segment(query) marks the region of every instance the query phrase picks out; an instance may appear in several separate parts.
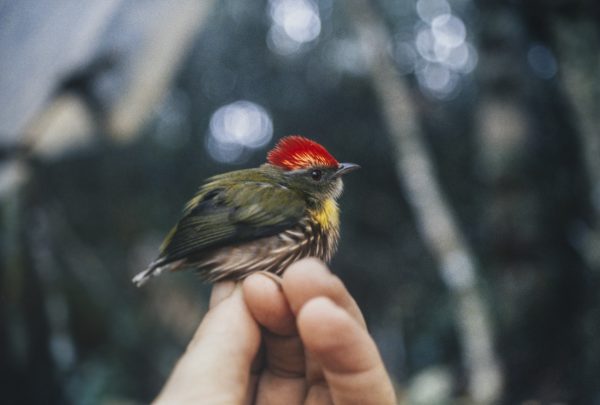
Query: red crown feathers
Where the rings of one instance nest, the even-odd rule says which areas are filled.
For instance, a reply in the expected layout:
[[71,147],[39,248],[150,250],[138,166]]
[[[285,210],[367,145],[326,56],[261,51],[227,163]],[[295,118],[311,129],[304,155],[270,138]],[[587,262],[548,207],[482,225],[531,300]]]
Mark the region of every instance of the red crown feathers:
[[274,148],[267,154],[267,161],[271,164],[286,170],[306,169],[312,167],[338,168],[339,163],[323,146],[313,141],[298,135],[283,137]]

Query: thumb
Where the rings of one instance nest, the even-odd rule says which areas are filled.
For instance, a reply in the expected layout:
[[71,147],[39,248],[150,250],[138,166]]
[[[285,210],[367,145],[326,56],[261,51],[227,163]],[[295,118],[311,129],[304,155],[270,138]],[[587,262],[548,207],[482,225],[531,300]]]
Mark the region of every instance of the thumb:
[[202,321],[192,341],[179,361],[156,402],[160,404],[175,403],[242,403],[249,389],[251,364],[258,351],[260,342],[260,330],[246,306],[239,286],[232,287],[218,286],[211,299],[211,308]]

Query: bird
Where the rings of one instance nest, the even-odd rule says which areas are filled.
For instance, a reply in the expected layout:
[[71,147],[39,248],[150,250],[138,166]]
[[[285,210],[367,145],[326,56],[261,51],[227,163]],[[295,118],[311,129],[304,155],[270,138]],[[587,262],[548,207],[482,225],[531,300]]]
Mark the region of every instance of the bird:
[[261,271],[271,275],[281,275],[290,264],[305,257],[316,257],[328,263],[337,249],[339,237],[339,210],[337,202],[343,190],[342,175],[358,169],[359,165],[352,163],[340,163],[319,143],[299,135],[282,137],[267,155],[267,161],[259,167],[232,171],[209,178],[186,205],[181,218],[166,236],[160,248],[158,258],[131,280],[139,287],[149,279],[166,271],[194,268],[205,282],[240,280],[255,272]]

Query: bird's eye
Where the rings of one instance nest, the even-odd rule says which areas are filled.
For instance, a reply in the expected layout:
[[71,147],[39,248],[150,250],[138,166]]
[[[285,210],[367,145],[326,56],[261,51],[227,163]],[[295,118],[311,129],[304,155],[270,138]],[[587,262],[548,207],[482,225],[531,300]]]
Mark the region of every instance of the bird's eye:
[[322,174],[321,170],[315,169],[317,170],[314,170],[310,173],[311,177],[314,181],[318,181],[321,179],[322,175]]

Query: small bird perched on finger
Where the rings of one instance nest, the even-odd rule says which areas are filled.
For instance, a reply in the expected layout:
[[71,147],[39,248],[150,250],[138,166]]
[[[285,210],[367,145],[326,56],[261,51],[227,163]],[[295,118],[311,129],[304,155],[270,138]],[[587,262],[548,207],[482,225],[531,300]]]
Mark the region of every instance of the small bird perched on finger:
[[340,163],[320,144],[300,136],[283,137],[268,154],[266,163],[257,168],[234,171],[215,176],[209,179],[186,205],[181,219],[169,233],[160,248],[160,255],[146,269],[135,276],[132,281],[138,286],[167,270],[172,271],[185,268],[196,268],[203,279],[212,282],[241,279],[256,271],[265,271],[279,275],[292,263],[305,257],[316,257],[328,262],[336,251],[339,237],[339,211],[336,201],[343,191],[342,175],[360,167],[352,163]]

